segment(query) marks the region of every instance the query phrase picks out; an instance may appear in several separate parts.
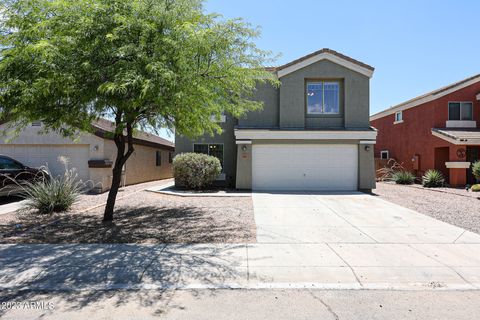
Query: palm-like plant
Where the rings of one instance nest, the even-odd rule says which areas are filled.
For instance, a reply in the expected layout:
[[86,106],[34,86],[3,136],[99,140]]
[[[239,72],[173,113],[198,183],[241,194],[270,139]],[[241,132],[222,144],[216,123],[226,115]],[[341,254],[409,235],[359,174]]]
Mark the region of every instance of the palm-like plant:
[[440,171],[432,169],[426,171],[422,178],[422,185],[425,187],[440,187],[444,185],[444,180],[445,182],[443,175]]
[[399,170],[401,171],[397,171],[392,174],[392,179],[395,183],[400,184],[411,184],[414,182],[415,178],[415,177],[411,172],[404,170]]

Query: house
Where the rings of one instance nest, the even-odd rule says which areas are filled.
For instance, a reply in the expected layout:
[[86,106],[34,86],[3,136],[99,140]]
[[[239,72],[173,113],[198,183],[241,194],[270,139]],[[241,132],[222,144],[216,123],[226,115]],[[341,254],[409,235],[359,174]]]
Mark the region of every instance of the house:
[[375,156],[379,158],[393,158],[407,169],[420,176],[428,169],[436,169],[441,171],[452,186],[462,186],[476,182],[471,171],[471,164],[479,159],[480,145],[480,74],[425,94],[375,114],[370,119],[373,126],[378,129],[378,136],[375,148]]
[[[75,168],[79,179],[93,182],[96,191],[101,192],[108,190],[111,184],[112,170],[116,155],[116,146],[108,133],[113,131],[113,123],[102,119],[92,123],[94,133],[82,133],[74,140],[66,138],[55,132],[41,133],[43,126],[41,122],[34,122],[23,130],[11,140],[6,136],[0,136],[0,154],[6,155],[15,159],[30,167],[47,166],[54,176],[62,175],[65,170],[64,164],[58,161],[59,157],[68,157],[68,168]],[[148,132],[137,132],[134,137],[134,145],[135,151],[127,161],[124,168],[122,182],[124,186],[149,181],[173,177],[171,164],[174,151],[174,144]],[[8,130],[8,124],[1,124],[0,130]]]
[[222,121],[223,133],[215,136],[204,136],[194,140],[176,135],[176,153],[191,152],[205,153],[218,157],[223,164],[223,173],[219,178],[239,189],[269,190],[370,190],[375,187],[375,176],[373,150],[377,132],[369,125],[369,82],[375,68],[329,49],[323,49],[281,66],[267,69],[277,76],[281,85],[275,88],[269,84],[258,84],[254,99],[264,102],[263,110],[248,113],[245,118],[235,119],[227,114]]

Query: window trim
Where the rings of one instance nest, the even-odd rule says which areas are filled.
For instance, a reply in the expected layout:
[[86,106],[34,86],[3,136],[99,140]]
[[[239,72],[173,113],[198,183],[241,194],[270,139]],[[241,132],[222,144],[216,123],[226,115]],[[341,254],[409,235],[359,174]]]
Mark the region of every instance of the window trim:
[[[389,154],[389,150],[381,150],[380,153],[380,159],[386,160],[390,159]],[[384,159],[382,155],[385,153],[386,153],[387,157],[385,158]]]
[[[394,113],[394,124],[402,123],[404,122],[403,117],[403,110],[401,110]],[[399,120],[397,120],[397,115],[399,114],[401,119]]]
[[[195,152],[195,145],[207,145],[207,147],[208,153],[210,149],[209,146],[212,145],[222,145],[222,161],[221,159],[222,167],[222,173],[224,173],[225,157],[225,147],[224,143],[209,143],[199,142],[196,142],[192,143],[192,152],[196,153]],[[207,155],[210,155],[209,152]]]
[[[447,121],[474,121],[473,113],[474,107],[474,103],[471,101],[448,101],[447,107],[448,115]],[[456,120],[458,119],[452,120],[454,119],[450,119],[450,104],[452,103],[456,103],[460,104],[460,109],[459,111],[460,119]],[[462,103],[464,104],[469,103],[471,106],[471,119],[462,119]]]
[[[304,85],[304,110],[306,118],[342,118],[344,114],[344,86],[343,79],[337,78],[305,78]],[[335,114],[330,113],[328,114],[312,114],[308,113],[308,103],[307,92],[309,83],[314,83],[317,82],[323,82],[321,83],[330,82],[334,82],[338,83],[339,87],[338,96],[339,108],[339,112]]]

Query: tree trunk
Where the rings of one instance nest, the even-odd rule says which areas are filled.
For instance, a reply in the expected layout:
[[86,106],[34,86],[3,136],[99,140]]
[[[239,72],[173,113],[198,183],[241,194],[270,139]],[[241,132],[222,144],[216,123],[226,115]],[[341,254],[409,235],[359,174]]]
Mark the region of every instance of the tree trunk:
[[[103,222],[109,222],[113,221],[114,209],[116,199],[120,185],[121,181],[122,173],[122,169],[124,165],[130,156],[134,152],[133,141],[133,136],[132,125],[129,123],[127,123],[127,137],[124,136],[123,132],[120,133],[116,132],[114,136],[114,141],[116,145],[117,149],[117,154],[114,166],[112,172],[112,183],[110,188],[104,213]],[[121,116],[116,118],[117,129],[118,128]],[[126,142],[128,143],[128,149],[125,154],[125,150]]]
[[114,205],[115,207],[116,198],[120,186],[122,173],[122,167],[124,166],[117,166],[117,161],[112,171],[112,183],[109,192],[105,209],[103,221],[108,222],[113,221]]

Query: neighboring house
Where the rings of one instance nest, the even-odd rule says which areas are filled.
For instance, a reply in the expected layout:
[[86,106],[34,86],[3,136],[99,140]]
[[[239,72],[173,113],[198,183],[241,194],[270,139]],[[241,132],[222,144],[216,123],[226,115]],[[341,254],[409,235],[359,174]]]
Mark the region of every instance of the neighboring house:
[[471,163],[479,159],[480,146],[480,74],[479,74],[415,98],[390,108],[374,115],[370,118],[372,124],[378,131],[377,143],[375,147],[375,156],[379,158],[393,158],[407,169],[413,171],[419,177],[428,169],[438,169],[443,173],[451,185],[461,186],[475,181],[471,171]]
[[[113,131],[113,124],[106,120],[99,120],[92,124],[94,133],[82,133],[74,140],[63,137],[55,132],[41,133],[43,127],[41,122],[34,122],[19,133],[14,139],[10,140],[5,136],[0,136],[0,154],[9,156],[31,167],[47,166],[54,176],[64,174],[65,166],[58,160],[59,156],[68,158],[68,168],[75,168],[79,178],[85,181],[91,180],[94,184],[96,191],[101,192],[108,190],[111,184],[112,170],[116,155],[116,146],[108,133]],[[151,133],[139,132],[135,134],[134,143],[135,151],[127,161],[124,168],[122,184],[127,185],[172,177],[172,159],[174,151],[174,144]],[[0,125],[0,130],[8,130],[7,124]]]
[[271,190],[370,190],[375,187],[375,177],[373,151],[376,135],[376,131],[369,125],[369,81],[373,73],[374,68],[329,49],[323,49],[284,65],[267,69],[277,76],[281,84],[278,88],[266,84],[258,85],[254,99],[264,102],[263,110],[248,113],[245,118],[235,119],[227,114],[223,120],[223,133],[219,135],[202,137],[193,141],[181,136],[176,136],[176,153],[197,152],[210,154],[219,158],[223,165],[223,174],[220,178],[239,189]]

